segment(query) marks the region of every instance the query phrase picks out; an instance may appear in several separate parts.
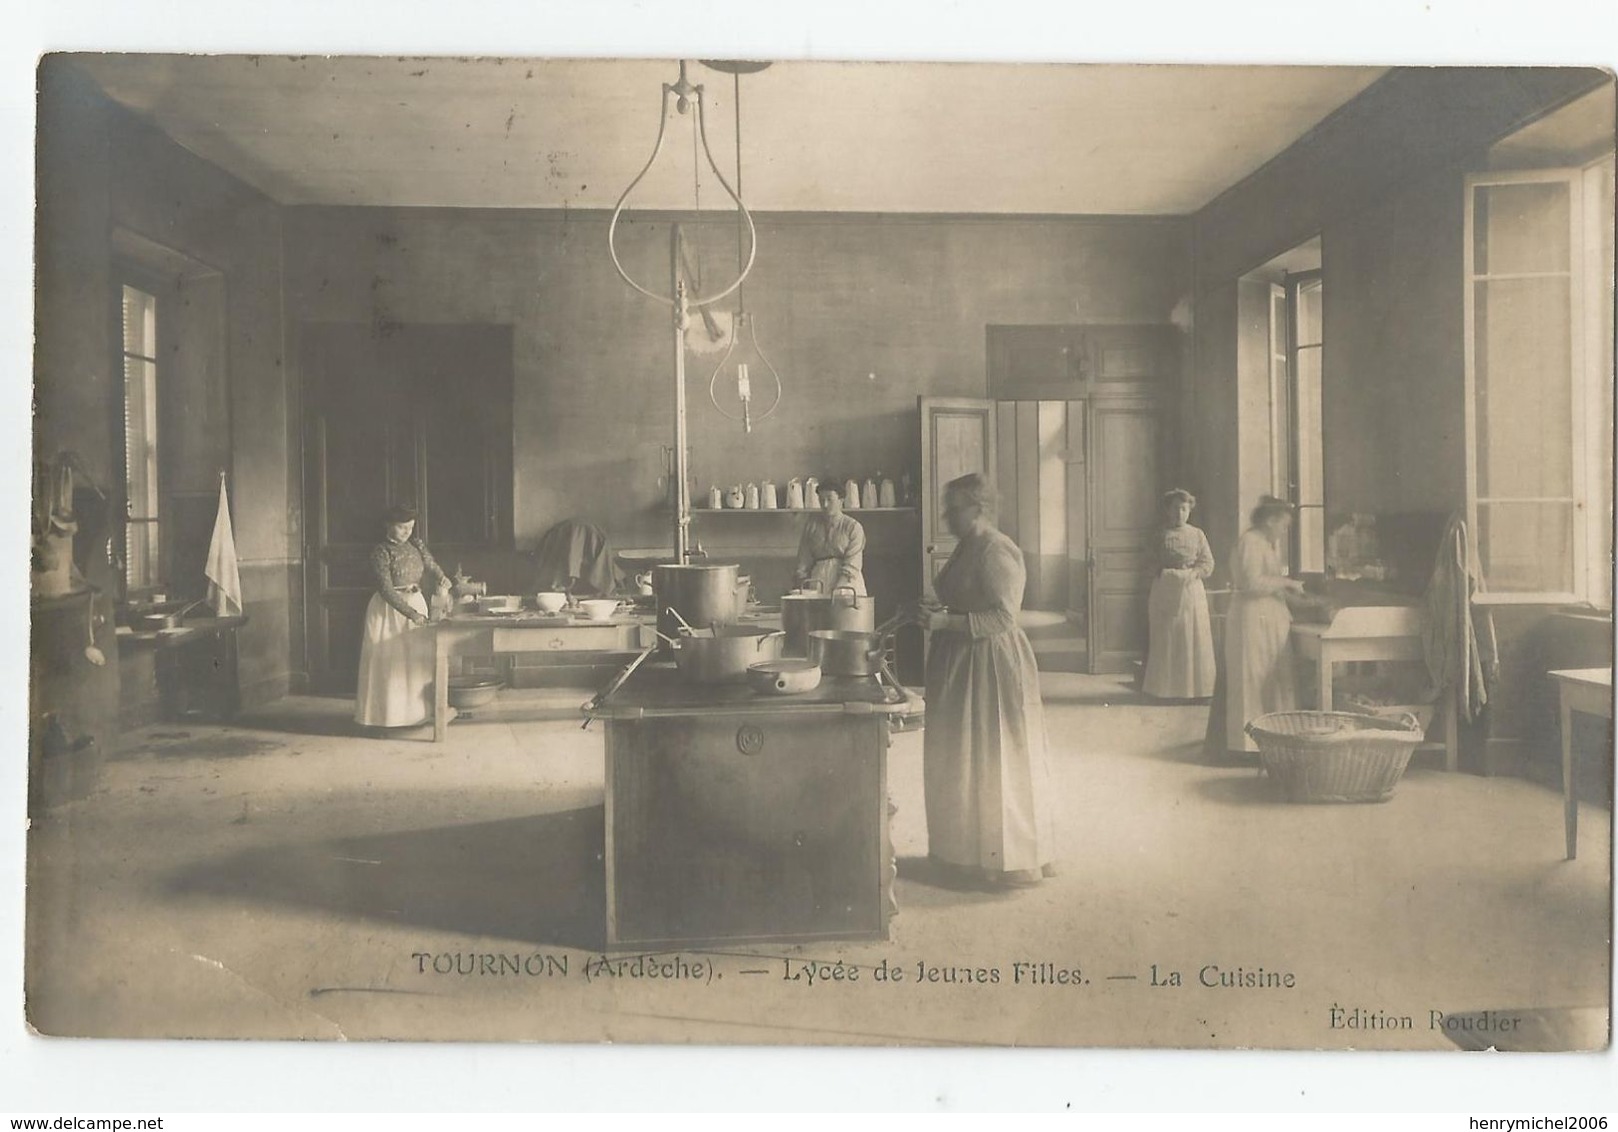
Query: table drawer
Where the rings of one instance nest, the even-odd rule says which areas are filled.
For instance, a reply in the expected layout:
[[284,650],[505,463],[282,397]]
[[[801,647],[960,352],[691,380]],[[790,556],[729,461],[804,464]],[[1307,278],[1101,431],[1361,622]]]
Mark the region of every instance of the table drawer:
[[497,628],[492,631],[492,651],[496,653],[543,653],[589,651],[622,651],[634,648],[639,637],[637,625],[609,625],[591,626],[573,625],[541,628]]

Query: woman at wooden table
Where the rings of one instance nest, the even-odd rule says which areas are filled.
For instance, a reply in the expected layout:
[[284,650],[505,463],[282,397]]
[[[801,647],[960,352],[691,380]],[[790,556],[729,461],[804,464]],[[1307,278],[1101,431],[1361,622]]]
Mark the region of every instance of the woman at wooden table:
[[866,539],[862,525],[844,512],[841,496],[834,488],[820,490],[822,512],[810,516],[804,524],[794,576],[795,588],[815,586],[826,594],[837,588],[852,587],[858,596],[866,596],[867,590],[863,570],[863,555]]
[[1214,560],[1205,532],[1187,522],[1196,502],[1190,493],[1176,488],[1163,496],[1164,522],[1151,547],[1156,573],[1149,596],[1149,647],[1143,685],[1144,693],[1157,699],[1182,700],[1207,699],[1213,695],[1217,672],[1211,624],[1204,582],[1214,571]]
[[1016,544],[993,525],[995,492],[983,475],[973,474],[949,482],[943,499],[946,522],[959,544],[935,580],[938,604],[922,604],[917,618],[930,632],[926,674],[927,725],[924,731],[925,805],[930,859],[949,876],[998,888],[1031,885],[1054,873],[1054,844],[1046,734],[1034,652],[1017,619],[1026,581],[1024,560]]
[[1238,539],[1231,568],[1232,598],[1225,636],[1226,703],[1225,708],[1225,743],[1227,750],[1256,751],[1256,746],[1245,732],[1245,724],[1263,714],[1297,709],[1294,662],[1290,640],[1292,619],[1286,595],[1303,595],[1304,583],[1289,577],[1284,549],[1294,507],[1289,502],[1265,495],[1251,515],[1251,527]]
[[366,727],[391,728],[421,725],[431,718],[430,689],[434,674],[434,651],[432,635],[422,630],[431,619],[424,589],[429,587],[446,594],[451,583],[422,541],[414,536],[417,513],[409,507],[395,506],[384,517],[385,538],[371,552],[370,563],[376,590],[367,608],[362,635],[355,714],[356,723]]

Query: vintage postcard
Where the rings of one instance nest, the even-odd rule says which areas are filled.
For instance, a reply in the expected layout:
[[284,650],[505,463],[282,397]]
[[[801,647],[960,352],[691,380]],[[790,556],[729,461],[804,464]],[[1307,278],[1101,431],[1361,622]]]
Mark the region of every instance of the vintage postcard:
[[26,1006],[33,1030],[54,1036],[930,1046],[1569,1051],[1607,1048],[1611,1013],[1614,75],[1581,67],[1252,66],[54,53],[39,63]]

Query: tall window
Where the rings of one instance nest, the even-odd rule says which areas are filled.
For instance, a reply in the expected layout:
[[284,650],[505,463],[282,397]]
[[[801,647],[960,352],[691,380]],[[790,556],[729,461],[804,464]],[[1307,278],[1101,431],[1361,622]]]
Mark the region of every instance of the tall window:
[[125,554],[125,579],[129,592],[149,591],[160,585],[157,405],[157,302],[152,295],[126,284],[122,289],[122,355],[124,382],[124,466],[126,493]]
[[[1272,333],[1273,398],[1278,411],[1274,425],[1277,476],[1286,475],[1285,495],[1298,507],[1293,539],[1293,565],[1299,573],[1322,573],[1325,569],[1324,473],[1322,398],[1323,320],[1323,284],[1320,270],[1288,274],[1284,287],[1284,335]],[[1274,302],[1278,314],[1283,301]]]
[[1612,359],[1611,349],[1612,185],[1610,159],[1584,170],[1538,170],[1484,174],[1467,179],[1465,252],[1468,506],[1485,580],[1496,600],[1585,601],[1610,606]]

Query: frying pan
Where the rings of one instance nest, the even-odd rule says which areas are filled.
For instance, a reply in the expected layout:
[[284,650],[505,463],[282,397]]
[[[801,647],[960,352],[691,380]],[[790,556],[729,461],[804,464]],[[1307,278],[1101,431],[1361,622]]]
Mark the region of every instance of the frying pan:
[[199,599],[186,605],[176,612],[145,614],[134,617],[135,628],[146,632],[173,629],[181,626],[184,616],[206,599]]

